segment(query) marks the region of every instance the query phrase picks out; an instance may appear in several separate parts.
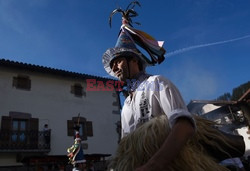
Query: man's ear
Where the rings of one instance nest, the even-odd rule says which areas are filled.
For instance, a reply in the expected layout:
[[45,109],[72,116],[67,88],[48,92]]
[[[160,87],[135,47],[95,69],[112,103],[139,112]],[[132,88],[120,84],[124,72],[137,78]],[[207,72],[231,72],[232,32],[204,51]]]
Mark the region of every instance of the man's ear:
[[134,58],[131,59],[131,63],[133,67],[134,71],[137,71],[135,72],[140,71],[140,63],[139,59],[138,59],[134,57]]

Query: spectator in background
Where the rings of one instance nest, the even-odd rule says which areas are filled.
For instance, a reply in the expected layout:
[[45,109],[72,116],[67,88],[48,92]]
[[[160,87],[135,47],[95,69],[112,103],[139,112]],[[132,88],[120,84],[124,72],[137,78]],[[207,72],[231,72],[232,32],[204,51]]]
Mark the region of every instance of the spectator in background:
[[48,124],[45,124],[44,126],[43,133],[46,145],[49,145],[50,143],[50,129],[48,128]]

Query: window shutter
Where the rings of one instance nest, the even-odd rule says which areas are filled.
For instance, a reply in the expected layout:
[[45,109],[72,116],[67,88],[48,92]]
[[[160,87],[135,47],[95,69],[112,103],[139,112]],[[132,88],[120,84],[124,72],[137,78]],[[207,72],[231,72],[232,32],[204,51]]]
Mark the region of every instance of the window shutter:
[[74,125],[74,121],[70,120],[67,120],[67,131],[68,129],[67,133],[68,131],[68,136],[74,136],[74,127],[73,129]]
[[29,125],[29,131],[28,129],[29,135],[28,134],[29,138],[29,142],[31,146],[29,147],[36,149],[38,146],[38,126],[39,120],[36,118],[30,118]]
[[38,131],[38,122],[39,122],[38,118],[30,118],[30,125],[29,130],[32,131]]
[[31,80],[27,77],[18,77],[18,87],[24,89],[30,90],[31,86]]
[[11,129],[11,117],[7,116],[2,116],[1,129],[3,131],[10,131]]
[[76,84],[75,86],[74,84],[74,89],[76,97],[77,96],[82,96],[83,94],[82,93],[82,89],[83,89],[81,85]]
[[75,83],[75,84],[71,86],[71,93],[78,97],[82,97],[84,94],[82,85],[78,83]]
[[8,145],[10,142],[11,121],[11,117],[7,116],[2,116],[1,124],[0,139],[0,148],[4,148],[9,146]]
[[86,128],[87,136],[92,137],[93,135],[93,131],[92,122],[91,121],[87,121],[86,124]]
[[29,77],[28,76],[18,75],[17,77],[13,77],[13,87],[15,87],[19,89],[28,90],[32,89],[31,88],[31,81]]

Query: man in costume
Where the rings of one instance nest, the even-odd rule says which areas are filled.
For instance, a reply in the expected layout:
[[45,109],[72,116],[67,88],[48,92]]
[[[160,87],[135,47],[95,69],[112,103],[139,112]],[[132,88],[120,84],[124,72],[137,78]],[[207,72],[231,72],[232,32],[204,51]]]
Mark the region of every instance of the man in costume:
[[[142,124],[150,120],[151,118],[156,117],[162,114],[166,114],[172,129],[170,134],[164,143],[164,144],[154,156],[144,165],[139,167],[137,170],[155,170],[160,171],[176,157],[187,141],[193,134],[195,130],[195,123],[191,115],[188,111],[177,88],[168,80],[161,76],[151,76],[145,73],[144,70],[146,64],[143,60],[139,51],[135,47],[131,47],[133,43],[125,33],[121,32],[118,42],[119,45],[112,49],[110,49],[104,54],[105,56],[109,55],[111,59],[107,67],[109,67],[114,74],[113,75],[117,77],[123,82],[130,81],[131,85],[127,85],[129,89],[129,96],[126,98],[122,112],[122,138],[136,129]],[[127,42],[129,47],[125,47]],[[135,78],[136,82],[132,82]],[[155,91],[152,89],[158,89]]]
[[[146,66],[154,65],[163,61],[165,51],[162,47],[163,43],[156,40],[146,33],[135,29],[131,27],[131,20],[129,17],[129,10],[125,11],[119,10],[123,15],[122,25],[115,48],[109,48],[103,55],[103,62],[105,70],[111,75],[124,82],[127,88],[128,96],[125,100],[121,115],[122,130],[122,139],[114,159],[111,163],[110,170],[126,171],[130,170],[143,171],[184,170],[209,170],[213,171],[226,170],[226,168],[220,166],[212,159],[208,156],[202,154],[200,147],[188,148],[195,145],[195,143],[189,143],[196,131],[196,123],[194,118],[188,111],[184,102],[178,90],[172,82],[162,76],[156,75],[150,75],[145,72]],[[138,45],[150,54],[151,60],[139,51],[136,45]]]
[[78,126],[76,126],[74,127],[75,131],[75,138],[74,143],[71,147],[67,149],[68,155],[67,155],[69,158],[69,162],[74,166],[73,171],[83,170],[85,166],[85,162],[83,150],[81,142],[81,140],[79,132],[79,128],[81,128]]
[[[137,170],[162,170],[163,166],[169,164],[176,157],[187,141],[193,134],[195,130],[195,122],[191,115],[188,111],[177,88],[168,80],[161,76],[151,76],[145,73],[145,67],[151,64],[145,57],[136,47],[127,30],[131,28],[127,25],[128,21],[123,17],[123,25],[115,48],[111,48],[106,51],[103,57],[104,66],[107,72],[125,82],[128,88],[129,96],[126,98],[122,112],[122,137],[138,128],[138,127],[152,118],[163,114],[167,115],[168,120],[172,129],[170,134],[164,143],[164,144],[152,158],[144,165],[139,167]],[[159,58],[163,56],[166,51],[158,45]],[[129,81],[131,85],[128,85]]]
[[[125,82],[129,79],[131,85],[127,85],[129,89],[129,96],[126,98],[122,112],[122,137],[138,128],[140,125],[154,117],[158,116],[163,113],[166,114],[172,129],[171,134],[169,135],[161,149],[144,165],[139,170],[161,170],[163,166],[171,162],[178,154],[187,141],[193,134],[195,130],[195,123],[191,115],[188,111],[177,88],[168,80],[160,76],[151,76],[145,73],[143,69],[145,65],[141,58],[141,54],[135,48],[118,47],[108,50],[105,55],[109,54],[112,59],[109,64],[112,71],[116,77]],[[127,46],[122,42],[133,43],[126,36],[124,32],[121,32],[120,39],[121,46]],[[133,78],[137,81],[132,82]],[[113,49],[113,53],[109,53],[112,51]]]

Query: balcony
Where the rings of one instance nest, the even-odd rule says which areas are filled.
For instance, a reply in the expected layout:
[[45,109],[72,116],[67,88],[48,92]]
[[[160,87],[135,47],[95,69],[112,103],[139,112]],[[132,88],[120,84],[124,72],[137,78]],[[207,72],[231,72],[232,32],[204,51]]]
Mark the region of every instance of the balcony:
[[50,139],[51,135],[50,131],[45,131],[47,132],[41,131],[6,131],[2,130],[1,132],[0,130],[0,152],[41,152],[46,153],[50,151]]

